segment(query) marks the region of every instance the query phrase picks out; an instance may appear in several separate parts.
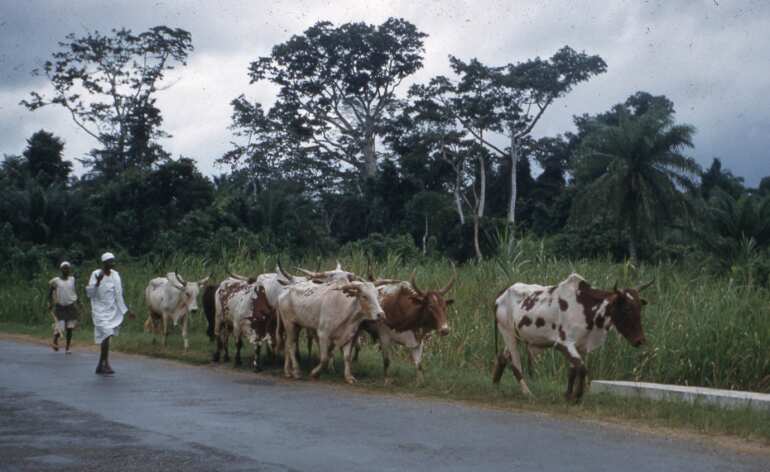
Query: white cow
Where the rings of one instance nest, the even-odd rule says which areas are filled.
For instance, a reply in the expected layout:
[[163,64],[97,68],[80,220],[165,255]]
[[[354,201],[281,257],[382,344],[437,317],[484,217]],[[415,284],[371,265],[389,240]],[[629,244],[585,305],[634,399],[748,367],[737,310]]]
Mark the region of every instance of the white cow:
[[365,320],[377,320],[385,315],[379,303],[377,291],[373,284],[368,282],[355,281],[353,282],[335,282],[323,284],[304,282],[289,286],[279,299],[278,306],[279,317],[286,331],[286,339],[284,372],[287,377],[300,378],[300,371],[295,348],[299,327],[315,330],[319,339],[320,362],[311,372],[312,377],[317,378],[323,369],[328,366],[331,351],[336,346],[342,347],[345,365],[344,377],[348,383],[356,382],[351,372],[352,344],[361,322]]
[[152,279],[148,284],[145,290],[145,300],[149,310],[149,315],[144,325],[145,331],[153,333],[153,343],[156,335],[162,332],[163,338],[163,346],[166,347],[169,331],[169,320],[176,327],[181,320],[185,352],[189,347],[188,332],[189,312],[196,312],[198,308],[197,301],[200,286],[206,283],[209,277],[193,282],[187,282],[176,272],[170,272],[166,276]]
[[[271,347],[274,343],[272,338],[276,331],[276,316],[274,308],[268,303],[264,287],[257,282],[251,283],[233,278],[228,278],[221,283],[215,293],[215,323],[214,332],[217,339],[217,350],[213,357],[215,361],[219,360],[220,351],[228,344],[229,334],[233,335],[236,341],[235,366],[242,364],[240,354],[244,337],[254,346],[254,357],[253,366],[256,371],[261,369],[260,357],[263,343]],[[227,350],[225,360],[227,360]]]
[[[336,281],[346,281],[350,282],[357,279],[356,275],[343,269],[338,261],[335,269],[321,272],[314,272],[299,268],[300,270],[308,276],[299,276],[293,275],[284,270],[279,261],[277,264],[275,272],[261,274],[257,277],[256,282],[265,288],[268,303],[274,307],[278,306],[279,297],[285,292],[288,286],[295,284],[307,282],[324,283]],[[307,329],[308,355],[311,353],[313,339],[317,339],[317,336],[312,329]],[[280,350],[283,346],[283,340],[280,336],[276,341],[278,344],[277,348]],[[242,278],[240,275],[235,277]]]
[[[495,329],[499,328],[506,347],[502,353],[497,354],[493,382],[498,383],[506,365],[510,362],[514,374],[525,394],[532,395],[523,377],[517,341],[524,342],[532,354],[552,347],[562,352],[570,363],[567,392],[567,399],[579,400],[583,393],[587,371],[584,360],[585,355],[603,344],[609,330],[614,326],[635,348],[645,343],[641,320],[641,310],[646,301],[640,297],[640,292],[652,282],[638,288],[606,291],[593,288],[580,275],[572,273],[568,278],[556,285],[551,286],[517,283],[502,292],[496,300],[496,320]],[[573,388],[577,379],[577,387],[573,395]]]

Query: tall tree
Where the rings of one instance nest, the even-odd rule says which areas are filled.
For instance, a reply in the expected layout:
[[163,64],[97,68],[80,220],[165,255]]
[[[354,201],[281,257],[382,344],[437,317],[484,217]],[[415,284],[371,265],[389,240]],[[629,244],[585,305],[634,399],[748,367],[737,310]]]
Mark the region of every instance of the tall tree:
[[673,114],[664,109],[652,108],[635,117],[626,107],[616,107],[618,125],[597,125],[582,141],[576,171],[576,183],[581,192],[573,207],[576,217],[585,219],[598,213],[609,212],[627,234],[628,254],[633,261],[638,260],[638,249],[641,239],[652,228],[659,228],[663,221],[669,220],[686,205],[681,189],[693,189],[692,177],[698,174],[700,169],[694,160],[681,154],[682,149],[692,146],[692,137],[695,131],[691,125],[674,124]]
[[[457,84],[444,77],[438,77],[432,80],[433,95],[477,141],[499,158],[510,158],[510,195],[508,209],[508,220],[511,225],[515,224],[517,190],[517,173],[522,143],[531,133],[550,105],[557,99],[567,94],[576,85],[606,70],[606,63],[598,56],[575,51],[566,45],[547,60],[536,58],[523,62],[497,67],[486,66],[474,59],[467,63],[450,56],[451,67],[459,77]],[[492,136],[497,133],[504,133],[508,136],[509,148],[497,145]]]
[[423,39],[426,35],[404,19],[390,18],[378,26],[361,23],[347,23],[336,27],[331,22],[318,22],[302,34],[274,47],[270,56],[262,57],[250,64],[249,74],[253,83],[265,80],[279,86],[277,101],[269,114],[287,129],[296,131],[303,145],[314,150],[316,158],[350,166],[366,177],[374,176],[377,170],[376,140],[383,134],[384,117],[390,106],[396,104],[396,91],[403,80],[422,67]]
[[[59,51],[53,53],[53,59],[45,62],[43,69],[54,90],[51,98],[33,91],[28,99],[20,103],[31,111],[49,105],[60,106],[67,110],[75,124],[103,146],[95,156],[110,161],[107,170],[118,172],[132,165],[145,164],[151,154],[149,142],[164,135],[160,129],[161,117],[156,105],[156,95],[167,72],[179,64],[184,65],[188,55],[192,50],[191,36],[186,30],[157,26],[136,35],[127,29],[113,30],[108,35],[95,31],[80,37],[73,34],[67,35],[65,41],[59,43]],[[131,162],[132,157],[139,161]]]
[[30,177],[36,180],[42,186],[46,188],[54,184],[65,184],[72,168],[71,162],[63,160],[63,154],[64,144],[61,139],[46,131],[40,130],[32,135],[27,141],[27,147],[23,153],[27,170]]

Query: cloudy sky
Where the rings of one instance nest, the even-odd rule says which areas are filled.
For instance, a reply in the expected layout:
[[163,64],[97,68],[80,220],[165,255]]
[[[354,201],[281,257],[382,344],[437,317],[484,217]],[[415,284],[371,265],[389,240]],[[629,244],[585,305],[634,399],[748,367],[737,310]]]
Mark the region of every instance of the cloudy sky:
[[242,93],[269,105],[275,90],[264,84],[248,85],[247,65],[259,56],[268,55],[272,46],[300,33],[316,21],[380,23],[391,15],[406,18],[427,34],[424,69],[415,75],[414,81],[424,81],[437,74],[448,74],[448,54],[493,65],[520,61],[537,56],[548,57],[564,44],[605,58],[609,71],[576,88],[571,94],[553,105],[534,132],[536,136],[553,135],[571,129],[574,114],[602,112],[638,90],[667,95],[675,104],[678,120],[696,126],[695,148],[688,153],[707,166],[713,157],[721,158],[725,166],[754,186],[770,172],[770,40],[770,2],[745,0],[523,1],[369,1],[104,1],[98,0],[22,1],[0,0],[0,155],[21,153],[30,134],[42,128],[65,138],[67,159],[79,158],[97,144],[74,125],[64,110],[50,107],[31,113],[17,104],[33,90],[46,91],[46,79],[31,76],[30,71],[47,60],[67,33],[126,27],[138,32],[159,24],[190,30],[195,48],[187,67],[168,77],[173,86],[159,95],[159,105],[165,117],[165,129],[174,136],[162,144],[174,155],[196,158],[205,174],[220,173],[213,161],[230,147],[230,100]]

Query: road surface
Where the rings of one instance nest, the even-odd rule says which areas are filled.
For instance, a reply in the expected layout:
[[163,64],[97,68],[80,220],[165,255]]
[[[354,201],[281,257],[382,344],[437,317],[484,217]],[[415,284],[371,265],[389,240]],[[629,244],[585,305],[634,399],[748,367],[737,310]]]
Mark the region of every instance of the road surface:
[[448,402],[417,400],[357,393],[336,386],[306,382],[289,382],[223,368],[194,367],[168,361],[115,354],[112,364],[118,374],[110,378],[93,374],[97,353],[82,350],[66,356],[39,345],[0,339],[0,470],[73,470],[170,471],[175,470],[342,471],[415,470],[574,471],[770,471],[768,456],[738,453],[728,449],[714,449],[700,444],[637,433],[626,429],[551,418],[533,414],[496,411]]

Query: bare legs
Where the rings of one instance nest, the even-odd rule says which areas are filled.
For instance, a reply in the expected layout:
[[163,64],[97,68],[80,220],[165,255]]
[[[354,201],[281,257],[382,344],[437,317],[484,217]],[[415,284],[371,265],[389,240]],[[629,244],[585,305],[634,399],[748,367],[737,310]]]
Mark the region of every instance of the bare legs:
[[96,370],[96,374],[110,375],[115,373],[109,365],[109,352],[110,336],[105,339],[101,344],[99,361]]

